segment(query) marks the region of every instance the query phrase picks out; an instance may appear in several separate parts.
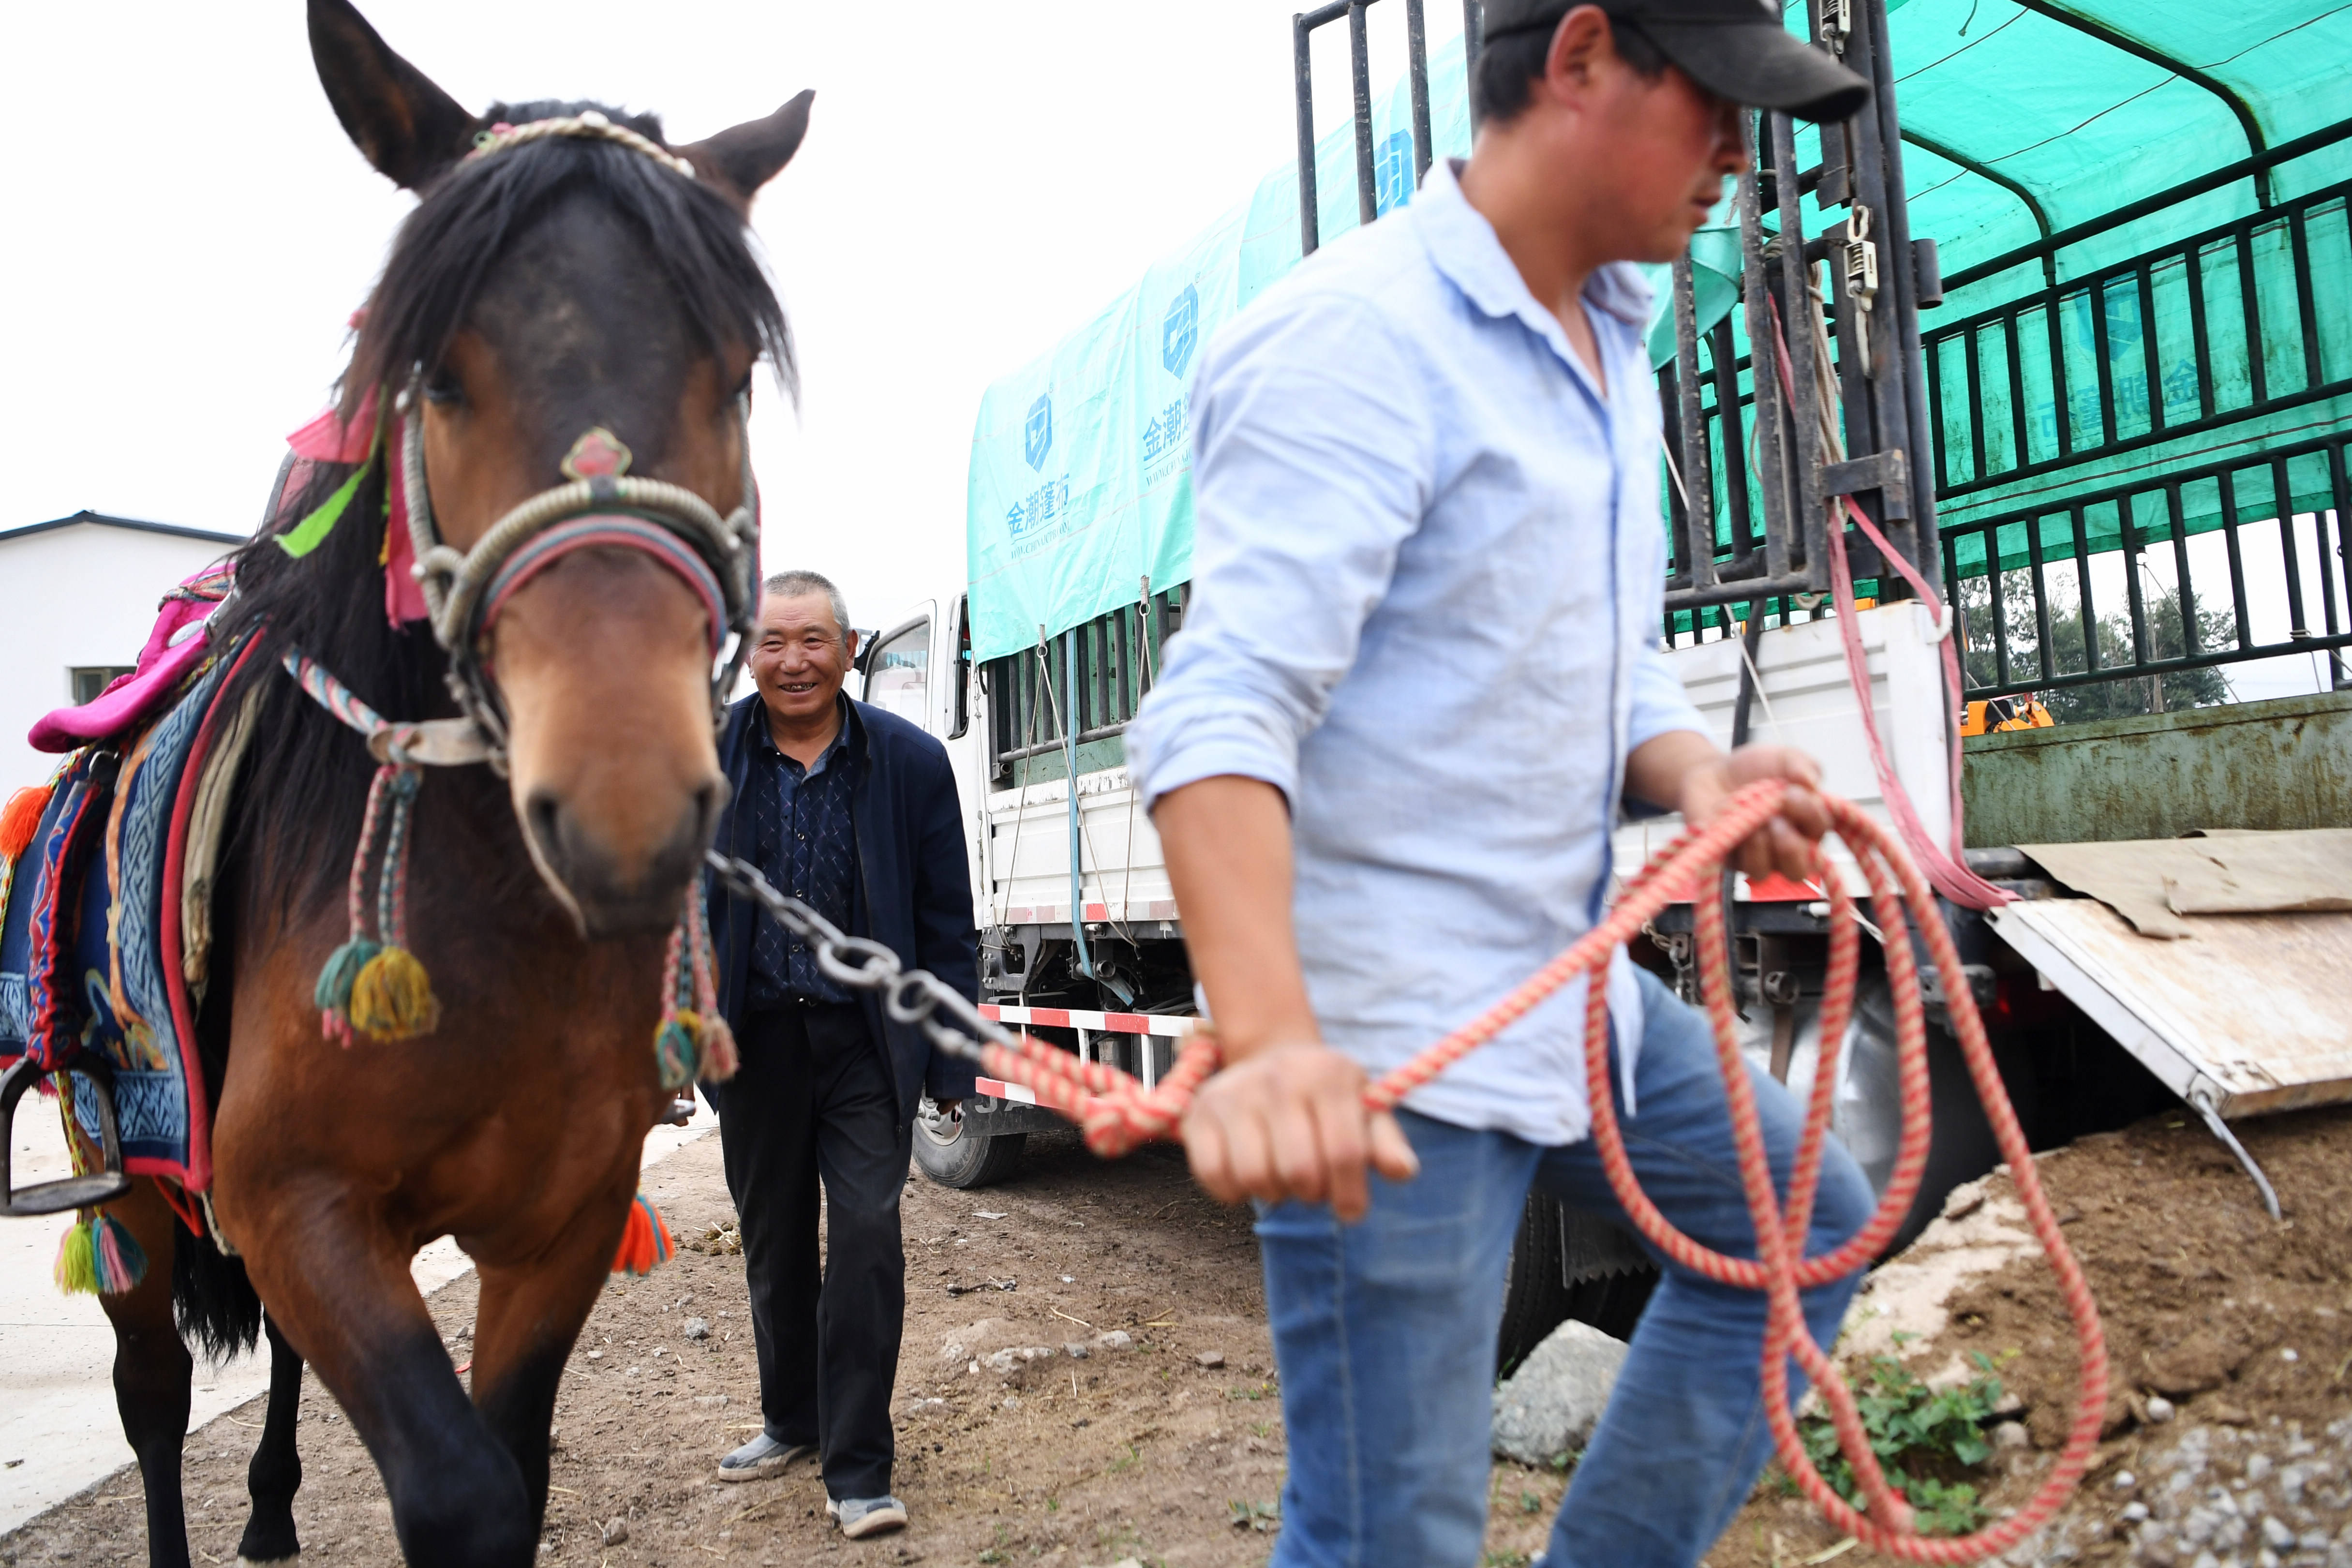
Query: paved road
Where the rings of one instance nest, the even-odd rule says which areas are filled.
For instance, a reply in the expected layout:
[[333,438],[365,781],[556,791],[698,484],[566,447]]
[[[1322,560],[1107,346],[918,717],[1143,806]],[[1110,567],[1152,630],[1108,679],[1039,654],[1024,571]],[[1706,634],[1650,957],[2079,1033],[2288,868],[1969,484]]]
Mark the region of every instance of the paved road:
[[[74,1216],[68,1215],[0,1222],[0,1532],[5,1532],[135,1458],[121,1433],[111,1384],[113,1333],[95,1297],[60,1294],[50,1275],[59,1239]],[[54,1103],[27,1097],[16,1121],[13,1178],[20,1185],[68,1174],[67,1153]],[[189,1426],[192,1433],[268,1387],[267,1352],[215,1365],[198,1363]],[[470,1264],[453,1241],[444,1237],[417,1255],[413,1272],[427,1295],[470,1270]],[[658,1127],[646,1142],[646,1164],[650,1165],[716,1127],[716,1117],[698,1100],[698,1117],[685,1128]]]

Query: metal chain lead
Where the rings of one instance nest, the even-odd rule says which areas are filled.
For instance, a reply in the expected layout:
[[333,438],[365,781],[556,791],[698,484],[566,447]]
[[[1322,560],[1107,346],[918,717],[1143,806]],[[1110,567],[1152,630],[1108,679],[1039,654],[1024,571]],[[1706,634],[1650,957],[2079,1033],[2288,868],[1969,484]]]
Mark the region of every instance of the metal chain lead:
[[919,1026],[937,1048],[976,1062],[982,1061],[983,1041],[1018,1050],[1018,1037],[982,1015],[971,1001],[925,970],[906,970],[898,955],[878,942],[845,933],[806,904],[778,890],[751,864],[711,850],[705,857],[718,882],[730,892],[756,903],[786,931],[807,945],[823,971],[836,983],[852,989],[877,993],[887,1015],[898,1023]]

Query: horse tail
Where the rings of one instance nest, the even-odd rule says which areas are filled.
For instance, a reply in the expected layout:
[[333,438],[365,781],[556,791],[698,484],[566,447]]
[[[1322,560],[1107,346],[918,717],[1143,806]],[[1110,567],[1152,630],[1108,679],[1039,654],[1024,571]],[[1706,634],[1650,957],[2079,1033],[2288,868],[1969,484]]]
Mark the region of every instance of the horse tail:
[[191,1231],[183,1221],[178,1223],[173,1257],[173,1292],[176,1321],[181,1335],[207,1359],[216,1361],[256,1349],[262,1328],[262,1304],[241,1258],[224,1254],[209,1236]]

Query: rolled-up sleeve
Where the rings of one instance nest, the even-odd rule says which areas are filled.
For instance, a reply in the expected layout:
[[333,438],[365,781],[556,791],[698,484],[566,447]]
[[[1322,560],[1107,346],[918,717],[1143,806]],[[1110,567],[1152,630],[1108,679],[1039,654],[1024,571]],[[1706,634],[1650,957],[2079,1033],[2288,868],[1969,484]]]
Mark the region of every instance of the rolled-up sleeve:
[[1193,582],[1181,633],[1171,641],[1165,670],[1127,732],[1130,764],[1149,810],[1160,795],[1207,777],[1234,774],[1266,781],[1295,803],[1300,742],[1321,721],[1334,689],[1354,662],[1364,623],[1388,589],[1400,548],[1420,524],[1431,500],[1435,439],[1420,378],[1370,301],[1327,293],[1263,300],[1218,336],[1194,389],[1196,530]]

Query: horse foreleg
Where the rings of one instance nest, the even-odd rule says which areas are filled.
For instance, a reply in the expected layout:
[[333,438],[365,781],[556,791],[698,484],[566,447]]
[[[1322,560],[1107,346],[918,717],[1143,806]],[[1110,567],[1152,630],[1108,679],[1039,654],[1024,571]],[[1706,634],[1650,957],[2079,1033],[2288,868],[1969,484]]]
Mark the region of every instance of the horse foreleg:
[[299,1561],[299,1546],[291,1505],[303,1476],[296,1441],[304,1362],[279,1331],[275,1321],[265,1317],[264,1323],[271,1355],[271,1377],[264,1432],[248,1468],[248,1485],[253,1507],[237,1551],[240,1568]]
[[488,1429],[467,1396],[410,1272],[407,1245],[334,1201],[316,1202],[281,1189],[232,1221],[275,1326],[306,1358],[341,1405],[378,1467],[390,1498],[395,1531],[407,1563],[444,1568],[527,1568],[536,1555],[535,1513],[515,1459]]
[[186,1568],[189,1563],[182,1489],[182,1455],[190,1414],[193,1360],[178,1331],[173,1312],[173,1272],[178,1226],[174,1215],[152,1181],[142,1180],[106,1212],[128,1229],[147,1258],[142,1281],[127,1293],[99,1298],[118,1338],[113,1379],[123,1431],[139,1462],[144,1496],[150,1568]]
[[[610,1193],[597,1194],[553,1247],[520,1266],[482,1265],[474,1346],[473,1394],[481,1415],[518,1464],[530,1496],[534,1538],[543,1526],[550,1476],[550,1429],[562,1375],[572,1349],[603,1288],[619,1239],[625,1205]],[[636,1167],[633,1157],[627,1173],[633,1184]]]

